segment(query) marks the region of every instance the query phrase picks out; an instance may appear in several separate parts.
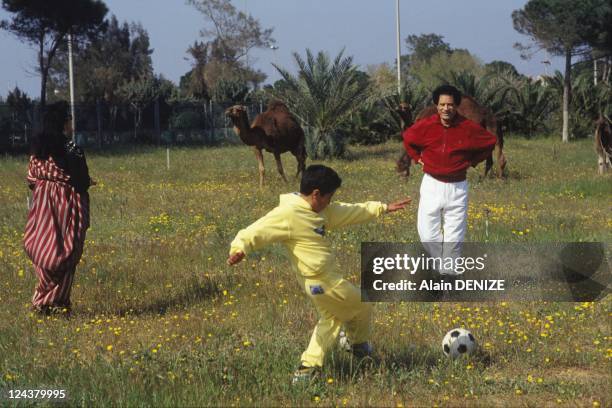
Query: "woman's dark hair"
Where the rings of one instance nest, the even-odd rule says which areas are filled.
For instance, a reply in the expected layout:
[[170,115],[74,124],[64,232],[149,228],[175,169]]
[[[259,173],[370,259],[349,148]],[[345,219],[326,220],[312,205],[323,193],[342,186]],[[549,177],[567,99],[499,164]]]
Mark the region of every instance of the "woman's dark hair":
[[65,144],[67,140],[63,133],[65,122],[69,116],[68,104],[64,101],[60,101],[46,106],[44,110],[43,119],[43,130],[34,137],[31,146],[31,154],[42,160],[46,160],[50,156],[56,157],[63,156],[65,152]]
[[62,157],[65,155],[65,145],[67,140],[63,134],[58,132],[46,132],[44,131],[39,133],[33,138],[31,146],[31,154],[39,159],[44,160],[48,159],[50,155],[55,158]]
[[450,85],[446,84],[438,87],[433,91],[432,100],[437,106],[439,99],[440,95],[447,95],[452,96],[455,106],[460,105],[462,97],[461,92],[456,88]]
[[342,180],[336,172],[332,168],[322,165],[310,165],[304,170],[300,185],[300,194],[309,195],[317,188],[323,195],[336,191],[341,185]]

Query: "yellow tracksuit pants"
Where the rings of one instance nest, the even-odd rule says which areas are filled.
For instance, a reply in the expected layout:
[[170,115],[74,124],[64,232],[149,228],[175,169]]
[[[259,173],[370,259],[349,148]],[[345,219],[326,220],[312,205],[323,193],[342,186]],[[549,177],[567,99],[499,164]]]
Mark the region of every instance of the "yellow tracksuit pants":
[[308,346],[301,356],[302,365],[309,367],[322,366],[326,352],[332,347],[339,333],[341,326],[345,326],[346,333],[352,344],[358,344],[370,340],[372,308],[371,304],[361,302],[361,296],[360,289],[348,281],[342,278],[325,277],[318,279],[311,279],[298,276],[299,281],[307,294],[314,304],[319,315],[319,320],[312,335]]

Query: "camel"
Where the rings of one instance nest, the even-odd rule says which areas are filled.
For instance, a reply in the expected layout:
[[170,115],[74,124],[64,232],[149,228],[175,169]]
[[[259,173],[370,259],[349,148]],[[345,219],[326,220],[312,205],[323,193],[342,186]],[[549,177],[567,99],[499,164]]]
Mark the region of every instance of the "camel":
[[[401,134],[410,126],[412,125],[412,109],[410,105],[406,103],[401,102],[398,107],[394,110],[399,116],[401,120]],[[404,150],[396,162],[396,170],[404,177],[409,177],[410,173],[411,159]]]
[[610,120],[602,115],[596,122],[595,138],[595,149],[598,156],[598,174],[606,174],[612,167],[612,126]]
[[298,164],[296,179],[305,168],[306,154],[304,143],[304,133],[297,121],[282,102],[274,101],[268,105],[267,110],[257,116],[250,126],[246,106],[236,105],[229,108],[224,112],[232,121],[235,132],[244,144],[253,147],[259,168],[259,175],[260,187],[263,187],[265,171],[262,149],[274,154],[279,174],[287,182],[280,157],[282,153],[289,151],[296,157]]
[[[488,108],[480,106],[475,99],[467,95],[463,95],[460,104],[456,110],[459,114],[479,124],[497,137],[497,140],[494,152],[486,159],[484,175],[486,177],[493,165],[493,155],[494,153],[497,163],[496,173],[498,178],[503,177],[507,162],[503,153],[503,134],[494,114]],[[407,177],[409,175],[411,160],[409,156],[404,152],[396,164],[397,170],[402,175]],[[436,113],[437,109],[435,105],[430,105],[421,111],[414,120],[417,121]]]

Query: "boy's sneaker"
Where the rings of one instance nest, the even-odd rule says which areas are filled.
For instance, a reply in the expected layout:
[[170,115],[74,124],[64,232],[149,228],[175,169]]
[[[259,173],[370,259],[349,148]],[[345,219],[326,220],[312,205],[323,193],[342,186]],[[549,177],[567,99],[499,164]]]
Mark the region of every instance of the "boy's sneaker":
[[353,345],[350,342],[344,331],[341,331],[339,334],[338,345],[340,349],[352,353],[356,358],[360,358],[371,357],[373,353],[373,349],[370,343],[366,342]]
[[307,367],[303,365],[300,365],[293,375],[292,383],[293,385],[304,384],[309,384],[318,376],[319,372],[319,367]]
[[352,351],[351,350],[351,345],[344,331],[340,331],[339,333],[338,340],[338,347],[342,350],[348,352]]
[[354,356],[361,359],[361,358],[372,357],[373,352],[373,348],[369,342],[363,342],[365,343],[361,343],[353,345],[351,351]]

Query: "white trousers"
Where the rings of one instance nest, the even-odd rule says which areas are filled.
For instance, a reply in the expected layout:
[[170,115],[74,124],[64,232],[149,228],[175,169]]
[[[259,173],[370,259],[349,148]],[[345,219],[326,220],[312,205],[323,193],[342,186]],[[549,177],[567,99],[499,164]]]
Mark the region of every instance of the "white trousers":
[[[467,180],[459,182],[442,182],[425,173],[421,183],[417,225],[420,240],[431,257],[439,257],[443,259],[461,257],[461,245],[464,240],[467,227],[468,189]],[[442,274],[456,274],[454,270],[443,267],[438,271]]]

